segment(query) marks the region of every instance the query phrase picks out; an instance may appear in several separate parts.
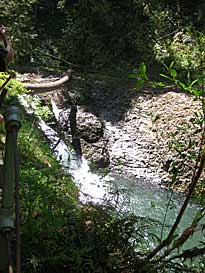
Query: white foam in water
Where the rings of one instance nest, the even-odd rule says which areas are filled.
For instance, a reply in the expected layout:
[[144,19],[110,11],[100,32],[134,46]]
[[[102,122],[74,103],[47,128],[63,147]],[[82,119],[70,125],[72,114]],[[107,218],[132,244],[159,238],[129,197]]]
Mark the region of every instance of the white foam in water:
[[[68,151],[70,160],[68,165],[69,169],[69,173],[73,176],[73,178],[76,183],[80,188],[80,199],[85,201],[100,202],[104,197],[107,192],[105,184],[101,179],[102,179],[100,176],[91,172],[87,161],[84,157],[80,157],[78,156],[73,152]],[[54,101],[51,102],[52,105],[52,109],[56,119],[57,120],[59,121],[60,113],[61,113],[61,109],[59,109]],[[61,151],[58,147],[58,151],[61,155]],[[65,165],[65,160],[64,163]]]
[[[84,202],[91,201],[95,203],[102,201],[104,197],[107,193],[107,188],[104,182],[102,181],[100,176],[91,172],[88,163],[86,159],[82,157],[78,157],[75,153],[70,151],[67,146],[62,139],[60,139],[57,132],[50,127],[39,117],[39,126],[41,130],[42,130],[49,141],[50,146],[53,150],[57,158],[68,171],[69,172],[80,189],[79,196],[81,201]],[[35,112],[35,107],[30,102],[29,96],[20,96],[19,99],[21,103],[25,108],[27,112],[31,114]],[[59,120],[61,110],[56,106],[55,102],[52,101],[53,110],[56,120]]]
[[52,110],[57,121],[61,120],[60,119],[60,115],[61,111],[57,106],[56,103],[52,100],[51,101]]
[[[59,138],[58,133],[51,128],[39,117],[39,125],[50,142],[50,146],[54,151],[58,159],[71,175],[80,189],[80,194],[79,198],[83,202],[91,201],[95,203],[99,203],[103,200],[104,196],[111,198],[110,202],[114,204],[115,198],[113,200],[113,195],[108,192],[109,189],[108,182],[116,179],[109,176],[103,177],[103,178],[91,172],[87,161],[83,158],[78,157],[74,152],[71,152],[63,140]],[[126,189],[125,196],[125,201],[127,196],[129,200],[128,209],[137,215],[151,219],[155,219],[158,221],[163,221],[164,213],[167,208],[167,203],[169,199],[167,195],[167,191],[154,187],[150,187],[150,184],[130,183],[124,178],[120,179],[118,176],[117,183],[118,189]],[[172,198],[172,206],[173,208],[168,211],[168,215],[165,227],[167,227],[174,222],[180,206],[181,206],[182,201],[177,194],[177,198]],[[187,210],[184,216],[179,227],[181,233],[192,221],[195,214],[199,207],[195,205],[191,205]],[[199,241],[203,241],[203,235],[200,229],[187,243],[186,248],[190,247],[199,246]],[[32,114],[35,110],[31,105],[35,105],[28,96],[23,97],[21,96],[19,100],[28,112]],[[160,234],[160,225],[152,225],[150,229],[152,233]],[[55,111],[56,119],[59,118],[61,110],[60,111],[53,102],[53,108]],[[154,241],[147,236],[147,240],[150,240],[150,245]],[[119,198],[117,204],[123,204]],[[116,194],[117,199],[120,194]]]
[[80,197],[81,201],[88,201],[97,202],[103,199],[103,198],[106,193],[105,185],[103,188],[104,183],[101,182],[99,176],[91,172],[88,163],[84,158],[80,158],[72,152],[70,152],[67,146],[63,141],[59,139],[58,134],[52,129],[42,120],[40,120],[39,125],[41,129],[44,133],[46,137],[50,140],[51,144],[51,148],[55,147],[54,151],[58,159],[63,165],[63,166],[68,168],[69,172],[72,176],[77,185],[80,187]]

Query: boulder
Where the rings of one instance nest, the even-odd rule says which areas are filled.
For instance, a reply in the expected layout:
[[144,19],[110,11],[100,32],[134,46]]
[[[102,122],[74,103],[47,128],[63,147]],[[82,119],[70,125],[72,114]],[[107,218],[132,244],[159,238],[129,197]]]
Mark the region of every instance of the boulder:
[[89,143],[94,143],[100,140],[103,136],[103,124],[98,117],[93,114],[89,112],[85,112],[82,108],[78,107],[77,116],[77,128],[79,137]]

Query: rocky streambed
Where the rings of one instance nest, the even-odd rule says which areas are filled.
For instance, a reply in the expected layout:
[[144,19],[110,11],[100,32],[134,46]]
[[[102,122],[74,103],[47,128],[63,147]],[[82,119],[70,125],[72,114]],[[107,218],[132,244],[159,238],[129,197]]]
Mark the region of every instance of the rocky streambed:
[[[179,185],[189,183],[194,163],[190,155],[197,153],[200,136],[200,127],[196,120],[200,112],[200,101],[195,101],[192,96],[180,92],[173,87],[166,88],[162,90],[159,90],[147,87],[140,89],[135,88],[133,82],[122,85],[112,87],[102,81],[91,81],[87,88],[88,96],[86,104],[77,106],[76,119],[76,136],[80,142],[83,155],[90,163],[94,168],[108,171],[132,179],[136,181],[158,183],[162,184],[170,182],[176,168],[179,172],[176,181]],[[56,102],[61,111],[60,116],[60,124],[67,137],[71,139],[70,117],[73,93],[75,98],[77,91],[71,84],[68,89],[51,95],[52,99]]]
[[173,87],[168,87],[161,90],[148,87],[136,88],[134,81],[120,81],[110,84],[102,80],[90,80],[80,87],[71,81],[63,88],[52,93],[40,95],[43,100],[51,100],[55,102],[58,108],[59,114],[59,128],[65,138],[71,143],[73,137],[77,140],[83,155],[90,163],[94,169],[111,172],[136,181],[166,184],[170,182],[174,172],[178,171],[178,175],[176,181],[180,186],[189,183],[194,163],[193,159],[198,150],[200,137],[200,102],[195,100],[192,96],[183,93]]

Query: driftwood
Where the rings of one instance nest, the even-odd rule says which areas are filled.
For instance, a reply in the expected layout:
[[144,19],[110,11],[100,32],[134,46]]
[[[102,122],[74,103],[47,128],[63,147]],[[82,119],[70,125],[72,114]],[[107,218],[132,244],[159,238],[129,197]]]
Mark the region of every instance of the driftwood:
[[24,87],[26,87],[29,91],[29,93],[34,95],[35,94],[40,94],[44,93],[53,92],[57,89],[62,88],[65,84],[67,82],[71,79],[71,71],[68,71],[65,76],[64,76],[60,79],[53,82],[43,83],[23,83]]

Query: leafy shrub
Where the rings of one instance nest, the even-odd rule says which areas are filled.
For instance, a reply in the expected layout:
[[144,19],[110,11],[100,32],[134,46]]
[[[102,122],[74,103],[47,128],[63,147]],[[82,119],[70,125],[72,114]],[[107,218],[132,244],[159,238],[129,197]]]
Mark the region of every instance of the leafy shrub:
[[[134,253],[135,246],[138,235],[135,230],[137,218],[135,216],[117,215],[112,207],[104,207],[82,206],[78,203],[77,198],[78,191],[69,177],[64,172],[59,164],[53,156],[46,141],[43,137],[41,132],[37,128],[37,121],[34,116],[30,116],[24,115],[23,125],[19,133],[19,145],[21,184],[22,228],[22,249],[23,271],[36,272],[55,272],[59,271],[81,272],[85,273],[90,272],[122,272],[128,267],[135,266],[137,256]],[[132,236],[135,240],[131,240]]]
[[33,17],[34,13],[33,12],[33,6],[38,0],[30,0],[28,1],[24,0],[20,1],[14,0],[10,0],[12,1],[0,2],[1,15],[0,16],[0,23],[5,24],[8,28],[9,35],[11,36],[12,42],[13,47],[15,52],[15,60],[16,64],[21,64],[29,59],[30,53],[33,49],[34,43],[36,37],[36,33],[34,32]]
[[[41,134],[36,128],[35,119],[32,124],[31,121],[24,119],[23,125],[20,131],[19,142],[21,185],[21,194],[22,216],[23,260],[28,262],[29,268],[32,263],[34,268],[37,268],[41,257],[53,257],[59,250],[58,239],[61,233],[61,228],[66,224],[65,210],[76,203],[77,195],[77,190],[70,178],[62,171],[61,167],[57,161],[52,155],[47,143],[41,140],[43,136]],[[25,263],[24,266],[27,268]]]

